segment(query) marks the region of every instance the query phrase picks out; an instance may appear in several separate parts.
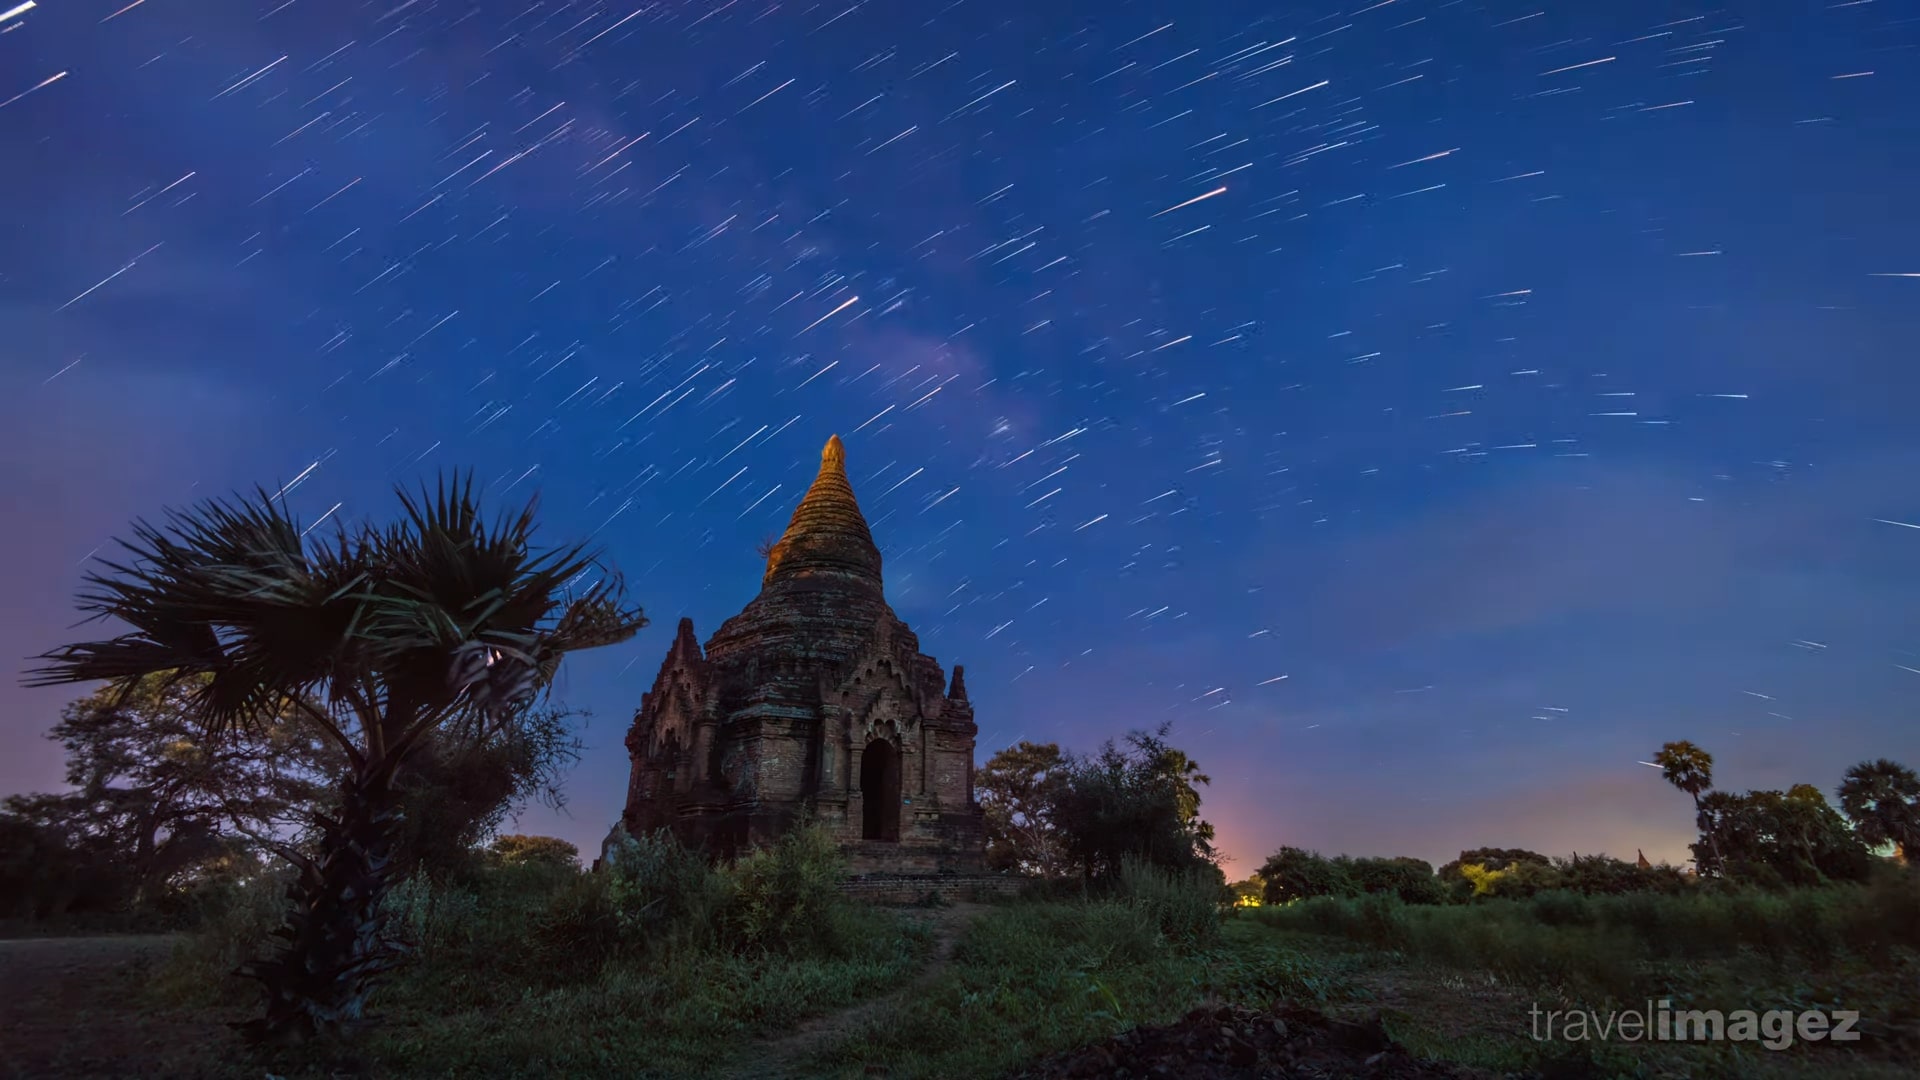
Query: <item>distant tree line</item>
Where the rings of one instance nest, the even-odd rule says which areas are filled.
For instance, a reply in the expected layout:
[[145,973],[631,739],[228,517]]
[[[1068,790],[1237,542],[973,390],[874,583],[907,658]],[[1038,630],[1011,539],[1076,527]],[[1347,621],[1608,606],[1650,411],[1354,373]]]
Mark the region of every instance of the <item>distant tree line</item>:
[[1688,740],[1665,743],[1653,760],[1669,783],[1693,798],[1700,838],[1690,846],[1699,875],[1770,886],[1801,885],[1864,879],[1872,869],[1875,849],[1889,849],[1901,862],[1920,841],[1920,778],[1912,769],[1887,759],[1862,762],[1847,770],[1838,789],[1840,808],[1836,811],[1817,787],[1803,783],[1782,791],[1723,792],[1713,789],[1713,756]]
[[1229,886],[1240,903],[1278,904],[1316,897],[1393,896],[1408,904],[1466,903],[1481,898],[1520,899],[1555,890],[1591,895],[1682,891],[1703,881],[1773,888],[1865,880],[1877,865],[1875,850],[1889,850],[1900,863],[1920,840],[1920,778],[1909,768],[1885,759],[1860,763],[1847,771],[1838,790],[1840,806],[1837,811],[1814,785],[1800,783],[1785,791],[1720,792],[1712,789],[1712,757],[1693,743],[1668,742],[1653,759],[1667,780],[1694,800],[1700,838],[1692,844],[1694,871],[1595,854],[1554,857],[1523,849],[1480,848],[1465,851],[1436,870],[1420,859],[1328,856],[1290,846],[1279,848],[1253,876]]

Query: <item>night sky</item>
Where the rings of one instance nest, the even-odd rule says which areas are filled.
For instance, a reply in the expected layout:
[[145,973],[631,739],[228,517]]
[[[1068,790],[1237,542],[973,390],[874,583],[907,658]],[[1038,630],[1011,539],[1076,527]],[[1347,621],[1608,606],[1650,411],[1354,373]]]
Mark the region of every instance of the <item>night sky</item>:
[[[69,641],[81,565],[136,517],[235,489],[282,488],[304,520],[392,515],[392,485],[472,466],[498,506],[540,492],[544,537],[598,539],[654,622],[635,642],[568,661],[557,691],[593,712],[565,816],[536,810],[519,825],[596,848],[624,797],[626,727],[684,614],[705,638],[758,589],[757,542],[780,531],[835,431],[886,562],[888,598],[942,664],[965,663],[985,757],[1019,738],[1079,748],[1163,720],[1214,780],[1203,805],[1240,877],[1279,844],[1437,860],[1482,844],[1684,859],[1690,807],[1641,761],[1667,739],[1692,738],[1716,754],[1723,787],[1823,786],[1864,756],[1920,761],[1920,354],[1920,6],[1895,0],[1701,6],[1663,2],[1066,3],[1061,0],[584,3],[40,0],[0,21],[0,651],[21,658]],[[71,691],[0,688],[0,792],[56,787],[62,756],[42,735]]]

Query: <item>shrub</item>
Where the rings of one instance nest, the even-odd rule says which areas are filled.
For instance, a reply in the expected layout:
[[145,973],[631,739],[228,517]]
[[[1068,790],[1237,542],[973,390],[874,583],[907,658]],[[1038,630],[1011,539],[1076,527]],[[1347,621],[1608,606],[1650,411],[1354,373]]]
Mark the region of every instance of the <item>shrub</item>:
[[1554,889],[1535,894],[1531,902],[1531,917],[1542,925],[1557,927],[1595,925],[1596,917],[1592,905],[1588,903],[1586,897],[1575,891],[1564,889]]
[[596,895],[593,889],[585,889],[572,900],[604,903],[617,941],[638,949],[711,944],[733,899],[731,881],[710,865],[702,854],[686,847],[668,831],[660,830],[635,838],[622,832],[607,850],[603,868],[604,892]]
[[731,944],[738,948],[795,953],[816,951],[824,955],[840,955],[848,944],[842,933],[848,925],[842,914],[848,901],[838,887],[845,877],[845,862],[829,832],[817,825],[790,830],[768,847],[757,849],[735,863],[727,872],[733,883],[734,894],[726,922]]

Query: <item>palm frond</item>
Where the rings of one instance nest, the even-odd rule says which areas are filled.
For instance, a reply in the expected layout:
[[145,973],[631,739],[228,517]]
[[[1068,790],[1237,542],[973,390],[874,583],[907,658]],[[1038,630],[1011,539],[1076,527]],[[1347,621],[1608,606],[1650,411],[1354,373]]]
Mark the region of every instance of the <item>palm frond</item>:
[[108,640],[73,644],[38,657],[45,662],[28,674],[29,685],[125,680],[165,672],[170,683],[204,675],[191,700],[194,711],[211,729],[250,723],[277,710],[287,699],[328,681],[358,615],[353,582],[366,578],[352,539],[344,534],[332,545],[306,546],[297,519],[262,490],[251,501],[211,500],[188,510],[167,512],[164,527],[137,521],[122,546],[128,557],[122,562],[107,561],[87,576],[78,607],[94,618],[115,618],[131,630]]

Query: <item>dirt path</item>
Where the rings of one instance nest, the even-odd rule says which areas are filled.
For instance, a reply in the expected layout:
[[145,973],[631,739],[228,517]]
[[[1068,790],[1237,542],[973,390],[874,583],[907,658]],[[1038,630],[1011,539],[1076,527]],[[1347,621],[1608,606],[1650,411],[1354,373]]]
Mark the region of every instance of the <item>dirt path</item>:
[[803,1071],[800,1064],[817,1051],[860,1030],[877,1017],[899,1005],[905,998],[938,978],[947,965],[963,933],[976,916],[990,909],[987,904],[957,903],[951,906],[928,911],[934,934],[934,952],[926,966],[908,983],[886,994],[838,1011],[811,1018],[792,1031],[755,1043],[727,1067],[727,1074],[745,1080],[802,1080],[815,1074]]
[[102,937],[0,939],[0,1077],[181,1076],[198,1073],[209,1049],[223,1045],[230,1034],[214,1019],[156,1015],[143,1007],[142,993],[154,963],[165,957],[176,938],[164,934]]

